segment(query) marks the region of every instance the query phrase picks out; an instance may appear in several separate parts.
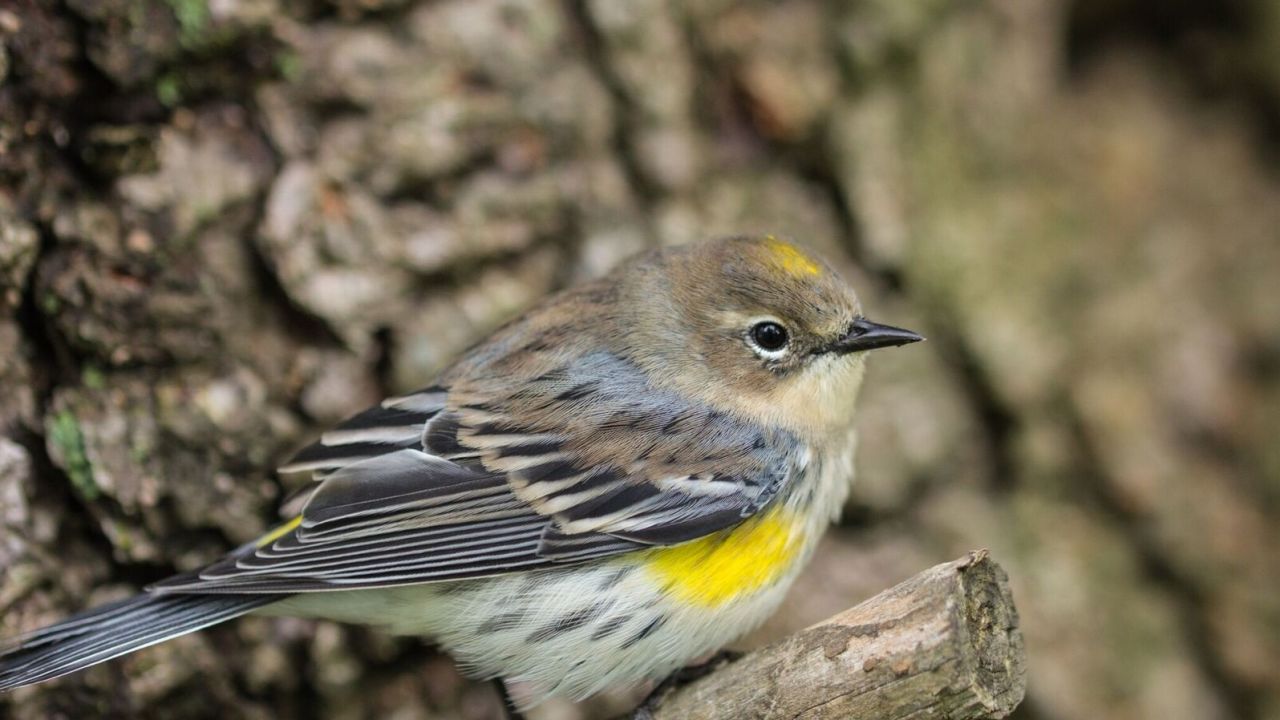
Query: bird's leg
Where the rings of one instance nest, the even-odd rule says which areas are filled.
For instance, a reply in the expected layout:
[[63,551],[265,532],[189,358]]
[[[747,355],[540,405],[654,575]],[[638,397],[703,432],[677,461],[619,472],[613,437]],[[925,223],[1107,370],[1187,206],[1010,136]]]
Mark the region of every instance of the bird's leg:
[[508,720],[526,720],[524,715],[518,710],[510,692],[505,682],[502,678],[493,678],[493,682],[500,697]]
[[725,665],[736,661],[743,656],[743,652],[724,649],[713,655],[705,662],[680,668],[663,679],[645,698],[632,714],[631,720],[653,720],[655,711],[667,694],[678,687],[690,683],[708,675]]

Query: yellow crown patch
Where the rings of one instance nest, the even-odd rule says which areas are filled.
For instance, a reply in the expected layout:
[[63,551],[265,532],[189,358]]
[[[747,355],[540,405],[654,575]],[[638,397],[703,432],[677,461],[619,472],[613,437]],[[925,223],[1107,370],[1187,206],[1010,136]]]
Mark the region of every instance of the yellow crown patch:
[[821,270],[820,266],[793,245],[771,235],[766,238],[767,242],[766,246],[781,269],[795,276],[814,276],[820,274]]

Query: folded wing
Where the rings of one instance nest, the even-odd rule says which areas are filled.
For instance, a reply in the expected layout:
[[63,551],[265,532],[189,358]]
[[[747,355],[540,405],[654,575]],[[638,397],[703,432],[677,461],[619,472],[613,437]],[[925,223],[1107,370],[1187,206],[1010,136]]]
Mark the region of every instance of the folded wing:
[[501,373],[479,374],[388,401],[340,425],[291,461],[287,469],[312,471],[322,479],[297,520],[200,571],[155,585],[156,592],[281,593],[370,587],[471,578],[570,563],[689,540],[733,526],[771,502],[792,473],[795,440],[783,433],[765,431],[648,385],[636,366],[602,351],[567,363],[551,363],[530,380],[515,383]]

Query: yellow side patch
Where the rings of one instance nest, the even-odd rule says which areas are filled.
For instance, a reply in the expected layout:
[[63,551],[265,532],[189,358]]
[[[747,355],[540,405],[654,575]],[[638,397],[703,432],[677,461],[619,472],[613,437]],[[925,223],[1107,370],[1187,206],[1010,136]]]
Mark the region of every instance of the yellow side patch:
[[300,515],[291,520],[275,528],[259,539],[254,544],[259,548],[264,547],[274,542],[295,529],[301,524],[303,517]]
[[772,584],[789,568],[800,548],[798,541],[798,523],[785,511],[775,510],[747,521],[736,527],[676,546],[652,551],[646,565],[678,599],[706,607],[717,607],[741,594],[748,594]]
[[793,245],[772,236],[767,236],[767,246],[780,267],[785,271],[795,276],[816,275],[822,273],[819,265]]

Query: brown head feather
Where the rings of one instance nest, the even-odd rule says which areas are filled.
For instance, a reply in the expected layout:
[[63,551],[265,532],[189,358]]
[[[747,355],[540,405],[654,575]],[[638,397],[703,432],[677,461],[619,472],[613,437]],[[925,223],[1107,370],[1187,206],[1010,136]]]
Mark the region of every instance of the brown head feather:
[[[837,356],[820,352],[846,332],[862,311],[854,290],[824,262],[790,242],[771,237],[733,238],[657,250],[634,258],[605,277],[553,297],[499,333],[456,366],[444,380],[481,375],[505,381],[534,377],[561,367],[574,356],[597,350],[607,351],[643,367],[653,385],[771,425],[814,433],[847,419],[862,375],[861,355]],[[754,323],[775,320],[785,328],[790,339],[784,353],[762,353],[749,339]]]

